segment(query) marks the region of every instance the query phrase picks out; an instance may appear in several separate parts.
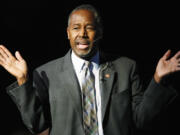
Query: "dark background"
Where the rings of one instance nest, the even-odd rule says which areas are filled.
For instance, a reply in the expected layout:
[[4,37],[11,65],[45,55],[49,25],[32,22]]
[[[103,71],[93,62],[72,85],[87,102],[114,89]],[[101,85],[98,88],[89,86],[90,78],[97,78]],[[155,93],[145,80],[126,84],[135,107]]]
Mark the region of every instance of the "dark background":
[[[101,46],[102,50],[112,53],[116,53],[130,57],[137,61],[140,69],[140,73],[146,84],[149,82],[153,74],[157,63],[159,59],[168,49],[172,49],[172,55],[176,53],[180,49],[179,42],[179,13],[178,4],[173,2],[158,1],[150,1],[146,2],[142,1],[136,2],[125,2],[110,0],[112,1],[101,1],[93,0],[89,1],[65,0],[54,0],[50,1],[46,0],[1,0],[0,3],[0,44],[4,44],[13,54],[18,49],[28,64],[30,72],[35,68],[51,60],[65,55],[70,47],[67,38],[66,31],[68,15],[72,9],[80,4],[87,3],[93,4],[99,11],[103,19],[104,29],[104,37],[102,42],[101,40]],[[6,93],[4,88],[16,80],[10,75],[0,66],[0,124],[1,122],[0,130],[0,134],[8,135],[12,135],[23,130],[25,132],[27,131],[23,124],[18,111],[15,105]],[[170,108],[163,114],[155,127],[156,132],[171,135],[178,134],[179,122],[179,97],[172,104]],[[179,89],[178,83],[180,77],[178,73],[176,76],[173,76],[172,82],[175,88]],[[17,133],[19,135],[28,135],[25,133]]]

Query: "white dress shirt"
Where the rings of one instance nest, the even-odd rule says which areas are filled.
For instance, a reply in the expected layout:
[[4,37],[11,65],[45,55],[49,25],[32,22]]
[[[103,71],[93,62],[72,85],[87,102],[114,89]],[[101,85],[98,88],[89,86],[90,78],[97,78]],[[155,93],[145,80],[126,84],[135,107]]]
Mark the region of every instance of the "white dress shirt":
[[[98,125],[98,129],[99,135],[103,135],[102,121],[101,106],[101,94],[99,84],[99,52],[97,52],[95,56],[91,59],[92,67],[91,65],[90,70],[92,70],[93,75],[94,73],[95,79],[95,88],[96,104],[97,111]],[[71,57],[74,68],[80,85],[82,91],[81,75],[82,74],[80,74],[83,68],[85,60],[79,57],[72,51],[72,53]]]

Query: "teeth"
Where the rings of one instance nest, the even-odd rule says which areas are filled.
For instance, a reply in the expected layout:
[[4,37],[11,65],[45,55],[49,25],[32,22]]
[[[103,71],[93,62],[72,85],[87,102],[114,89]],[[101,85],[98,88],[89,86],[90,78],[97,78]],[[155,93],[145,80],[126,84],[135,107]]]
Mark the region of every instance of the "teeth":
[[89,46],[86,44],[79,44],[77,47],[80,49],[85,49]]

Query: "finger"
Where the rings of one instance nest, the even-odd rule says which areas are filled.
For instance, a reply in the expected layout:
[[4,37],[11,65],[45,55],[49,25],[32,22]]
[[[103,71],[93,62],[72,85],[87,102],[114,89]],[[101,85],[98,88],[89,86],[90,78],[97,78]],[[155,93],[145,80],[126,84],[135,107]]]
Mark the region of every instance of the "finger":
[[169,57],[171,53],[171,50],[169,50],[163,55],[162,59],[167,60]]
[[19,51],[17,51],[16,50],[15,55],[17,59],[17,60],[21,61],[24,60],[21,55]]
[[180,51],[178,51],[174,56],[174,58],[179,59],[180,57]]
[[0,53],[3,58],[6,59],[8,58],[8,56],[1,47],[0,49]]
[[7,54],[8,57],[13,57],[13,55],[11,53],[5,46],[1,45],[0,44],[0,48],[4,50],[3,51]]
[[6,60],[4,58],[0,53],[0,57],[1,65],[4,63],[5,63]]

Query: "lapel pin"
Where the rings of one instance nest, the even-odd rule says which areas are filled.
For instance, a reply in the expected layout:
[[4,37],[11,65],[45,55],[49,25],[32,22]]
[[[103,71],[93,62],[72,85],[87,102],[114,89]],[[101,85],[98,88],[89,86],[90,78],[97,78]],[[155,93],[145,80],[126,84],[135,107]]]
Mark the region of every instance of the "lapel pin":
[[106,79],[107,78],[110,78],[110,74],[105,74]]

